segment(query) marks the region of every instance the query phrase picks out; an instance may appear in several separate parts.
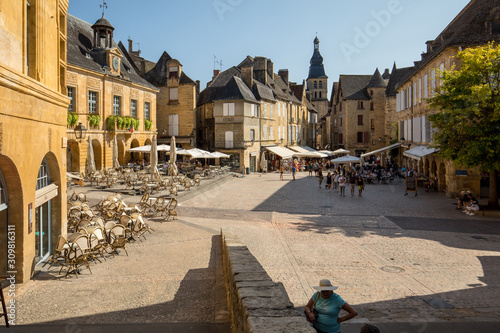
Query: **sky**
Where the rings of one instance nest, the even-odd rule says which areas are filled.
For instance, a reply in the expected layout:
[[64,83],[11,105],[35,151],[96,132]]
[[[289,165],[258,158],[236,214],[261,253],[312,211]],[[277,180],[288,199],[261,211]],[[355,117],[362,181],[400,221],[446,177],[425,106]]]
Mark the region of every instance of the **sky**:
[[[164,51],[180,61],[186,74],[194,80],[201,80],[201,91],[212,78],[214,68],[225,70],[240,63],[247,55],[267,57],[273,61],[275,74],[280,69],[289,69],[290,81],[300,83],[307,78],[313,50],[313,40],[318,36],[326,73],[329,78],[329,95],[333,84],[341,74],[373,74],[377,66],[382,73],[386,67],[391,69],[395,61],[398,68],[412,66],[426,49],[426,41],[435,39],[469,2],[468,0],[274,0],[106,0],[105,16],[114,27],[114,40],[127,46],[129,37],[134,41],[134,50],[140,49],[142,57],[155,63]],[[92,24],[102,16],[103,0],[70,0],[69,13]]]

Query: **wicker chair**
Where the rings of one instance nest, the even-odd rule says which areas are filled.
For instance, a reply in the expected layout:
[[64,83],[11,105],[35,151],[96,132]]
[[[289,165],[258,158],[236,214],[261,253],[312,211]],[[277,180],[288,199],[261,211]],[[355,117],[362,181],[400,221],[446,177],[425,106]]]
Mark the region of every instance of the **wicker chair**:
[[166,220],[168,221],[170,218],[175,219],[177,216],[176,208],[178,204],[177,200],[174,198],[170,200],[168,205],[167,210]]
[[81,266],[86,266],[92,274],[89,264],[88,260],[91,253],[89,245],[89,239],[87,235],[80,235],[72,242],[70,252],[69,250],[67,259],[69,264],[67,272],[66,277],[71,273],[74,272],[78,278],[79,273],[78,271]]
[[53,252],[53,253],[47,262],[46,261],[42,267],[43,268],[46,264],[50,263],[48,270],[56,263],[57,263],[62,266],[61,267],[59,274],[60,274],[63,268],[68,266],[67,257],[67,253],[70,249],[70,247],[66,239],[61,235],[58,236],[58,241],[56,247]]
[[128,253],[126,249],[126,245],[128,241],[129,235],[129,231],[127,228],[120,224],[115,224],[110,231],[109,238],[109,244],[113,251],[112,250],[113,257],[116,251],[117,253],[117,249],[122,248],[126,253],[128,257]]

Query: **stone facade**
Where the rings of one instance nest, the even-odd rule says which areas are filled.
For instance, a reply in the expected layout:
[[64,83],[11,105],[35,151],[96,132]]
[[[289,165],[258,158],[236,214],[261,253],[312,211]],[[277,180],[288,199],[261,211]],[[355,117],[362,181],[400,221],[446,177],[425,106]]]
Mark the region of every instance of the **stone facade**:
[[299,95],[300,99],[295,96],[290,87],[288,80],[288,70],[280,70],[278,75],[272,71],[274,66],[271,60],[264,57],[247,57],[241,64],[216,75],[205,90],[200,93],[197,109],[197,146],[211,151],[216,150],[231,155],[229,159],[220,162],[230,164],[233,170],[254,172],[274,168],[279,158],[269,154],[265,148],[271,146],[306,145],[309,140],[310,128],[316,126],[310,120],[315,112],[311,104],[301,97],[306,94],[302,90]]
[[66,96],[66,21],[68,0],[34,2],[28,7],[25,0],[13,0],[0,4],[0,98],[1,109],[0,120],[0,275],[15,275],[17,282],[25,282],[31,278],[36,264],[52,251],[59,234],[66,234],[66,116],[69,100]]
[[[138,159],[140,155],[134,156],[127,152],[128,149],[150,143],[153,136],[156,132],[156,97],[158,90],[138,75],[133,65],[128,59],[128,53],[121,43],[118,46],[111,41],[107,48],[97,48],[94,44],[80,45],[82,34],[91,37],[97,23],[92,27],[88,23],[70,15],[68,19],[70,35],[68,36],[69,50],[86,47],[87,55],[82,55],[81,51],[69,52],[67,79],[68,92],[72,99],[68,112],[77,114],[79,122],[88,129],[87,135],[91,137],[94,154],[96,169],[101,170],[113,167],[113,140],[116,135],[118,147],[118,160],[121,165],[125,165],[132,159]],[[67,161],[68,171],[84,173],[86,169],[88,144],[86,140],[77,140],[74,133],[74,126],[68,125],[67,132],[68,142]],[[117,115],[123,117],[129,117],[139,120],[139,126],[135,128],[120,128],[115,124],[110,125],[109,118]],[[100,64],[100,52],[110,56],[105,58],[106,64]],[[151,128],[146,129],[146,120],[151,121]],[[96,116],[101,117],[98,123],[93,122]]]
[[143,76],[151,83],[160,89],[157,99],[157,110],[156,117],[159,136],[159,143],[169,144],[172,136],[175,136],[177,144],[181,145],[185,149],[189,149],[195,147],[195,114],[197,91],[197,83],[191,79],[184,73],[182,65],[178,60],[172,59],[168,53],[164,52],[153,68]]
[[412,158],[404,156],[408,149],[420,146],[432,146],[434,130],[429,121],[428,116],[436,111],[429,108],[426,100],[434,95],[435,88],[440,85],[440,70],[459,69],[461,65],[456,58],[457,53],[464,48],[487,44],[488,42],[500,40],[500,30],[495,28],[500,8],[500,3],[495,0],[486,0],[484,1],[471,1],[454,19],[436,39],[427,42],[427,50],[415,64],[410,73],[400,80],[397,87],[397,104],[396,111],[398,122],[399,135],[403,145],[401,163],[402,165],[416,170],[432,178],[437,179],[438,189],[447,193],[451,197],[456,195],[462,190],[470,190],[479,198],[481,191],[481,172],[477,169],[469,169],[461,168],[450,161],[444,160],[437,154],[429,154],[420,158]]
[[378,69],[373,76],[367,75],[341,75],[338,84],[338,88],[333,96],[332,103],[331,120],[333,136],[332,150],[340,148],[350,150],[350,155],[356,156],[376,150],[387,146],[387,124],[386,116],[387,98],[386,94],[387,80],[383,79]]

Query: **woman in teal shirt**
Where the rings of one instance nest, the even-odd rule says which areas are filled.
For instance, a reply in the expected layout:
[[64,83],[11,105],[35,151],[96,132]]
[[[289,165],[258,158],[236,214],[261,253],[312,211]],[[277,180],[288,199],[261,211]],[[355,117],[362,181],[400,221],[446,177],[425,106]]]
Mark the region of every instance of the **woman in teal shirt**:
[[[356,316],[357,314],[356,310],[346,302],[337,294],[333,293],[338,287],[332,285],[328,279],[322,279],[319,286],[312,287],[317,290],[318,290],[309,301],[305,308],[306,315],[311,322],[318,333],[340,333],[340,323],[348,320]],[[341,309],[345,310],[347,314],[341,317],[338,316]],[[313,308],[317,309],[317,319],[313,313]]]

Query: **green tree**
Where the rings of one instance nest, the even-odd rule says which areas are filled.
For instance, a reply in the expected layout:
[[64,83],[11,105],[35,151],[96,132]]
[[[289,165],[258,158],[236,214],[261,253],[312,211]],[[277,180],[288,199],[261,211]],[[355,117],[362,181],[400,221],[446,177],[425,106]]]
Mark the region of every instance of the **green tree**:
[[437,129],[434,139],[435,146],[440,149],[440,155],[460,166],[471,168],[479,167],[483,171],[488,171],[490,175],[490,186],[489,207],[498,209],[497,174],[500,164],[500,46],[493,43],[487,45],[463,50],[456,56],[462,64],[459,70],[441,71],[441,86],[437,88],[435,96],[429,100],[431,107],[439,112],[433,114],[429,117],[433,127]]

